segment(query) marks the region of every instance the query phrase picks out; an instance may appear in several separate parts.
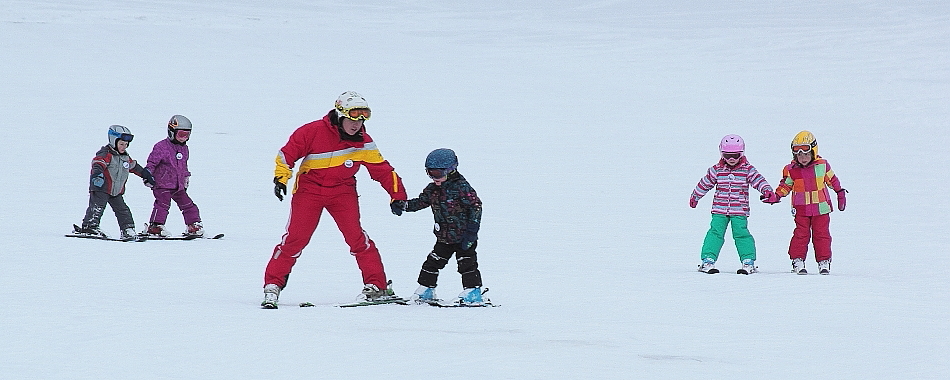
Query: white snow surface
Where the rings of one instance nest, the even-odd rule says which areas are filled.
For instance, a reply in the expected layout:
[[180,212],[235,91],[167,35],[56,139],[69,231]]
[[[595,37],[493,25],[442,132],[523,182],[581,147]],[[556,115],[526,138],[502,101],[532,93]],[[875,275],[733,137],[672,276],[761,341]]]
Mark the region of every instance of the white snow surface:
[[[0,379],[630,379],[793,379],[943,379],[950,378],[947,171],[950,106],[950,3],[939,1],[504,1],[355,1],[4,0],[0,5],[0,152],[5,198],[0,204],[0,290]],[[354,299],[362,285],[356,264],[327,214],[298,262],[277,310],[260,310],[263,269],[286,224],[289,206],[272,195],[273,158],[295,128],[323,116],[346,89],[361,92],[375,111],[367,129],[415,197],[428,182],[422,166],[427,152],[445,146],[459,153],[460,168],[485,202],[478,261],[496,308],[442,309],[419,306],[333,307]],[[747,156],[775,187],[789,158],[789,141],[802,128],[816,133],[821,152],[849,191],[849,209],[832,214],[834,261],[831,276],[791,275],[787,247],[793,226],[787,199],[774,207],[753,201],[750,229],[755,236],[760,274],[734,275],[740,265],[729,234],[718,264],[724,273],[712,276],[695,271],[708,223],[711,193],[693,210],[686,202],[693,187],[717,159],[719,138],[737,133],[747,141]],[[120,243],[64,238],[86,210],[89,164],[111,124],[127,125],[135,135],[131,156],[143,162],[173,113],[192,119],[190,190],[209,233],[227,233],[222,241]],[[363,226],[378,245],[397,294],[410,296],[421,264],[433,243],[431,212],[391,215],[386,193],[363,172],[358,176]],[[152,193],[134,176],[125,195],[139,226],[148,221]],[[439,295],[450,298],[462,289],[453,261],[440,275]],[[185,227],[174,205],[167,225],[176,233]],[[119,234],[111,209],[101,222],[106,233]],[[811,252],[807,269],[817,271]]]

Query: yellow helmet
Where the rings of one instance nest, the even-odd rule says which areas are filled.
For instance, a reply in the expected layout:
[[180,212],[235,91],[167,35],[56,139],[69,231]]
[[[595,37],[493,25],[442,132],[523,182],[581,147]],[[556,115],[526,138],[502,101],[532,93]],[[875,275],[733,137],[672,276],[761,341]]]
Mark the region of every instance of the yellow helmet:
[[817,158],[817,141],[813,134],[810,131],[804,130],[796,134],[791,143],[792,154],[794,159],[795,154],[799,152],[812,152],[812,159]]

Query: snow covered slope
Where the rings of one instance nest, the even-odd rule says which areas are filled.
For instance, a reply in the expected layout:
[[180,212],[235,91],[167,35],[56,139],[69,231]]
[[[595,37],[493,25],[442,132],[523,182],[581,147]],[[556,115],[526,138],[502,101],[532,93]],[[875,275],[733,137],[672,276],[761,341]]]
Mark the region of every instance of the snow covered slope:
[[[6,291],[0,317],[0,377],[15,379],[347,379],[351,378],[524,379],[718,378],[941,379],[949,375],[950,278],[946,270],[950,206],[945,195],[950,88],[950,8],[943,2],[805,1],[788,3],[705,1],[466,2],[410,1],[226,1],[8,0],[0,3],[0,162],[6,199],[0,202],[0,288]],[[326,217],[295,269],[278,310],[259,310],[264,266],[285,225],[289,205],[272,197],[273,157],[295,128],[327,113],[339,92],[359,90],[374,108],[368,130],[414,195],[427,185],[422,163],[430,150],[448,146],[459,154],[460,168],[485,203],[478,259],[496,309],[462,309],[392,306],[340,309],[331,305],[351,301],[362,287],[356,266],[332,221]],[[746,138],[748,158],[774,186],[789,159],[788,142],[801,129],[811,130],[849,193],[849,210],[832,214],[834,261],[831,276],[790,275],[786,249],[793,226],[788,205],[753,204],[749,227],[757,240],[759,274],[740,276],[734,247],[728,238],[714,277],[696,272],[711,196],[691,210],[686,201],[695,183],[717,159],[719,138],[733,132]],[[228,234],[222,241],[119,243],[63,238],[86,209],[89,163],[113,123],[133,130],[132,157],[144,161],[173,113],[192,119],[190,190],[209,232]],[[420,266],[434,241],[429,213],[390,215],[385,192],[362,172],[359,182],[364,227],[377,243],[398,295],[410,295]],[[140,226],[151,212],[152,194],[134,178],[125,196]],[[439,294],[452,297],[461,287],[452,263],[440,277]],[[118,234],[112,213],[105,213],[103,230]],[[173,207],[169,229],[185,228]],[[305,300],[318,307],[297,308]]]

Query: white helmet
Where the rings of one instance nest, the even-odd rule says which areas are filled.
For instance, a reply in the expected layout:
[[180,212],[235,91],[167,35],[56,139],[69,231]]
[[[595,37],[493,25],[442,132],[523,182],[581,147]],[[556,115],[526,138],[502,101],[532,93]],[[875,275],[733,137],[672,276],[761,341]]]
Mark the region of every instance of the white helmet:
[[116,144],[118,140],[130,142],[133,140],[133,136],[128,128],[120,125],[110,125],[108,132],[109,145],[114,149],[118,149]]
[[192,124],[190,120],[186,117],[182,115],[173,115],[169,121],[167,130],[168,138],[174,142],[176,134],[178,130],[183,130],[192,131]]
[[335,109],[339,118],[345,117],[354,120],[362,119],[367,121],[370,117],[370,108],[367,101],[358,93],[354,91],[348,91],[341,94],[335,102]]

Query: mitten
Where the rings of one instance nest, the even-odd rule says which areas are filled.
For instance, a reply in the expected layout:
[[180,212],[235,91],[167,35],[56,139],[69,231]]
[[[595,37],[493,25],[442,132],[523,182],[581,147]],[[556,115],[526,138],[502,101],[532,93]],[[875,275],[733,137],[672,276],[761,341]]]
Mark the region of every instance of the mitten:
[[841,188],[841,189],[837,191],[838,209],[840,211],[844,211],[846,206],[846,196],[847,190],[843,188]]
[[405,211],[407,206],[406,201],[402,200],[391,200],[390,206],[391,208],[392,213],[397,216],[401,216],[401,214]]
[[144,184],[149,188],[153,188],[156,184],[153,176],[148,169],[143,169],[143,172],[142,176]]
[[766,191],[765,193],[764,191],[760,197],[760,200],[765,203],[771,204],[775,204],[780,202],[781,198],[779,195],[771,191]]
[[695,198],[691,196],[689,202],[689,206],[692,208],[696,208],[698,204],[698,199]]
[[275,196],[281,201],[283,201],[284,197],[287,193],[287,188],[286,183],[282,182],[280,177],[275,176],[273,181],[275,185],[274,190]]
[[477,231],[472,228],[467,229],[462,235],[461,240],[459,246],[463,251],[467,251],[471,249],[477,240]]

